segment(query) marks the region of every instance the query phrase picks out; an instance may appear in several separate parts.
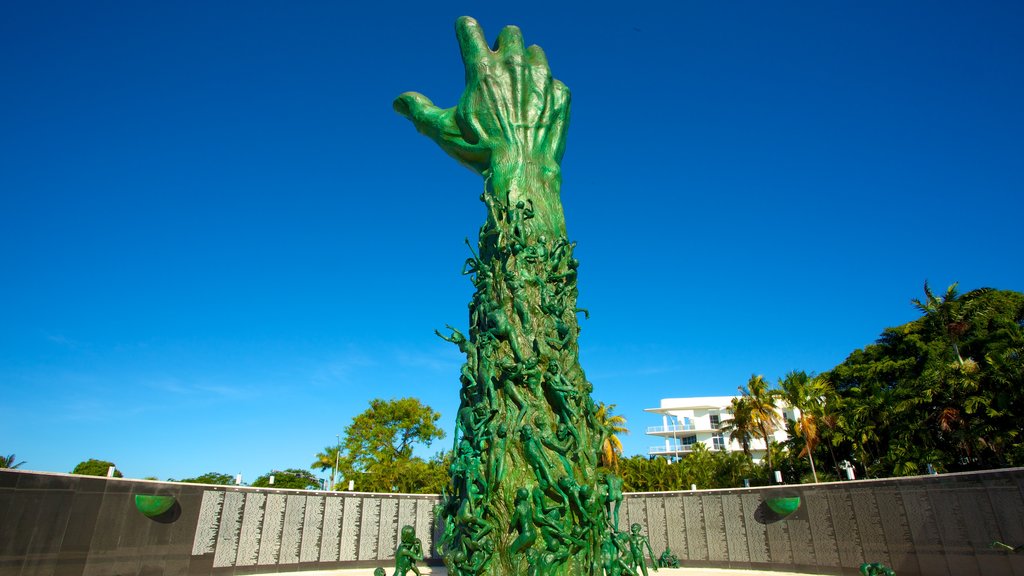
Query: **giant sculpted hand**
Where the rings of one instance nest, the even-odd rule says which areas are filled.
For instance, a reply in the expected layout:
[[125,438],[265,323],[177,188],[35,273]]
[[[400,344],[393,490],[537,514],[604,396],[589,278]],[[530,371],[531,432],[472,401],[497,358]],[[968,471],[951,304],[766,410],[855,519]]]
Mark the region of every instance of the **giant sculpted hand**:
[[544,171],[556,173],[564,151],[570,99],[567,87],[552,77],[545,55],[537,45],[525,48],[520,29],[509,25],[501,31],[493,50],[488,47],[483,31],[474,19],[462,16],[456,23],[456,33],[465,67],[466,87],[456,108],[440,109],[421,93],[405,92],[394,101],[395,110],[412,121],[418,131],[434,140],[444,151],[464,165],[486,177],[521,171],[531,165]]

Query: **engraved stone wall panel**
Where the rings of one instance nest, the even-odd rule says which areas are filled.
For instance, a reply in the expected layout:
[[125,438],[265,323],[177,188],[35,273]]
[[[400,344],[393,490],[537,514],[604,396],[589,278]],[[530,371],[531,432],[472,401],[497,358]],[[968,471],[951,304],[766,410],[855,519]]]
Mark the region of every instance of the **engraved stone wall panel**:
[[794,564],[804,566],[813,566],[817,565],[809,520],[797,513],[785,521],[788,529]]
[[[880,512],[875,495],[875,489],[857,488],[849,492],[851,497],[864,559],[865,562],[880,562],[888,566],[892,565],[887,545]],[[885,490],[884,486],[878,487]]]
[[928,488],[929,498],[936,517],[940,537],[949,572],[953,574],[970,574],[978,572],[978,564],[974,557],[974,553],[969,544],[969,536],[966,528],[964,516],[960,503],[957,497],[958,483],[955,479],[946,480],[942,479],[936,481],[936,486]]
[[360,522],[360,532],[358,560],[378,560],[378,544],[379,540],[381,499],[374,497],[364,497],[362,501]]
[[911,535],[921,572],[930,576],[940,576],[948,574],[940,537],[934,511],[924,487],[918,486],[901,486],[901,494],[907,514]]
[[730,562],[746,562],[750,560],[746,538],[746,524],[744,515],[742,498],[740,494],[727,494],[722,496],[722,505],[727,544]]
[[864,562],[864,557],[859,538],[851,497],[848,491],[834,489],[829,491],[828,496],[830,511],[838,545],[841,566],[857,566]]
[[358,548],[360,537],[360,530],[359,523],[361,516],[362,498],[346,497],[344,499],[342,521],[341,538],[339,555],[341,561],[354,561],[358,559]]
[[687,559],[697,561],[708,560],[707,538],[701,536],[706,534],[705,526],[704,508],[700,494],[689,493],[683,496],[684,510],[687,535],[687,544],[686,555]]
[[743,513],[745,522],[746,536],[750,562],[766,563],[770,560],[769,556],[767,538],[767,526],[757,520],[757,511],[761,504],[760,493],[746,492],[741,495]]
[[[792,549],[788,526],[786,519],[770,521],[766,525],[766,532],[770,561],[775,564],[793,565],[793,559]],[[767,498],[775,496],[771,493],[762,493],[762,498]]]
[[620,530],[628,530],[631,525],[635,523],[639,523],[643,526],[647,526],[646,507],[647,494],[642,496],[631,498],[624,503],[624,507],[628,509],[628,523],[623,526],[620,526]]
[[226,492],[221,515],[213,564],[214,568],[234,566],[238,548],[245,494],[241,492]]
[[833,526],[827,497],[825,493],[817,490],[805,492],[803,498],[803,506],[805,506],[814,550],[815,563],[820,566],[839,567],[840,563],[835,531]]
[[664,503],[668,540],[668,545],[676,556],[683,557],[686,555],[686,544],[687,534],[684,514],[682,497],[677,495],[672,495],[665,498]]
[[240,536],[236,561],[236,566],[251,566],[257,564],[258,560],[267,494],[258,492],[253,492],[246,495],[245,503],[243,512]]
[[646,499],[646,512],[648,523],[644,531],[648,536],[651,547],[655,554],[654,561],[666,547],[668,526],[666,525],[665,504],[667,497],[660,495],[659,496]]
[[334,562],[339,560],[339,554],[343,507],[344,502],[341,496],[331,496],[326,498],[323,520],[323,527],[319,560],[323,562]]
[[286,497],[282,494],[269,494],[266,499],[263,518],[263,524],[258,559],[258,564],[262,566],[278,564],[281,546],[286,504]]
[[326,495],[306,495],[306,500],[301,542],[300,549],[300,562],[314,562],[318,560],[320,554],[322,527]]
[[874,495],[879,511],[882,516],[882,525],[887,553],[891,563],[889,566],[898,571],[917,573],[920,569],[914,554],[914,547],[908,520],[900,491],[893,485],[879,485],[874,491]]
[[[1000,474],[987,483],[987,491],[994,511],[997,524],[999,537],[992,539],[1014,546],[1024,545],[1024,513],[1024,503],[1021,499],[1020,485],[1014,482],[1011,476]],[[1014,576],[1024,576],[1024,554],[1017,554],[1009,555],[1004,553],[1003,557],[1008,559]],[[1016,479],[1020,480],[1024,475],[1018,474]]]
[[729,555],[721,495],[715,494],[703,494],[700,500],[703,506],[709,560],[716,561],[728,561]]
[[[416,509],[416,500],[411,498],[402,498],[398,500],[397,526],[399,531],[406,525],[411,526],[415,529]],[[417,530],[417,537],[422,539],[422,534]]]
[[393,498],[382,498],[380,506],[379,537],[378,536],[377,559],[379,560],[390,559],[394,558],[394,552],[397,546],[398,499]]
[[286,498],[285,514],[282,531],[281,544],[278,562],[280,565],[295,564],[299,562],[304,517],[305,513],[306,497],[302,495],[289,494]]
[[434,517],[433,510],[438,501],[422,499],[418,499],[414,501],[415,503],[415,517],[413,525],[415,526],[416,533],[422,542],[424,554],[426,558],[436,557],[436,553],[433,548],[433,519]]
[[224,492],[208,490],[203,493],[193,544],[192,555],[200,555],[215,552],[217,534],[224,498]]
[[1024,502],[1022,502],[1021,493],[1017,485],[1011,481],[996,481],[989,484],[988,492],[1000,530],[998,540],[1013,546],[1024,544],[1024,524],[1021,520],[1024,516]]
[[967,545],[974,551],[978,565],[978,571],[982,574],[1011,574],[1010,557],[1006,554],[993,554],[989,547],[989,543],[996,539],[993,535],[999,533],[999,526],[996,522],[996,517],[984,486],[979,483],[974,483],[957,491],[956,497],[960,504],[960,509],[963,515],[964,528],[967,532]]

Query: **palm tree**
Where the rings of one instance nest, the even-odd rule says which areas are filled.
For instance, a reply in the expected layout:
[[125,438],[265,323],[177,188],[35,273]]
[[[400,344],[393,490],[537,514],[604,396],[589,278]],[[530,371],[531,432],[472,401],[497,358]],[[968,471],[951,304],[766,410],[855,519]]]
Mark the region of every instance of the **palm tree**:
[[0,456],[0,469],[16,469],[25,464],[25,461],[17,462],[16,464],[16,457],[13,453],[7,456]]
[[813,451],[820,439],[818,431],[818,414],[824,395],[824,381],[819,377],[810,377],[805,371],[792,371],[779,381],[780,395],[789,405],[797,410],[799,414],[795,419],[795,424],[794,428],[797,436],[803,439],[804,445],[798,456],[808,456],[814,482],[818,482],[813,456]]
[[925,297],[923,301],[915,298],[911,300],[912,304],[925,315],[925,321],[933,326],[948,339],[957,361],[963,367],[965,363],[960,350],[960,338],[970,329],[972,320],[977,316],[985,313],[983,299],[975,298],[993,291],[989,288],[982,288],[972,291],[962,299],[957,291],[958,282],[950,285],[941,297],[936,296],[932,291],[926,280],[924,286]]
[[339,460],[339,446],[329,446],[315,456],[316,460],[310,465],[310,468],[322,471],[331,469],[330,484],[330,489],[333,490],[335,485],[335,474],[338,472],[337,467]]
[[628,434],[629,430],[625,426],[626,420],[623,416],[613,414],[616,404],[607,405],[602,402],[598,402],[595,417],[599,428],[606,431],[606,436],[601,446],[600,460],[602,465],[617,471],[620,457],[623,451],[623,446],[617,434]]
[[752,375],[745,388],[739,388],[749,403],[750,417],[754,427],[759,431],[765,443],[767,460],[769,470],[774,470],[770,446],[770,437],[780,422],[780,418],[775,408],[776,391],[769,389],[770,383],[761,375]]
[[746,401],[746,397],[735,397],[731,401],[730,408],[733,418],[722,422],[720,428],[724,433],[728,433],[730,440],[739,443],[745,455],[750,456],[750,444],[755,431],[750,412],[750,403]]

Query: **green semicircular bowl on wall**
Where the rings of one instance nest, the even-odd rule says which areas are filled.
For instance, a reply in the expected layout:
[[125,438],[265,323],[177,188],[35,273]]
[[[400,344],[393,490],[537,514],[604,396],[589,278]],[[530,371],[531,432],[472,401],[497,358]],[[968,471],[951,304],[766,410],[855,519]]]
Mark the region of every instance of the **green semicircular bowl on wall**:
[[172,508],[177,500],[172,496],[148,495],[138,494],[135,497],[135,504],[138,510],[144,515],[151,518],[159,516]]
[[799,507],[802,499],[798,496],[793,497],[784,497],[768,498],[765,502],[769,509],[781,516],[786,516],[796,511]]

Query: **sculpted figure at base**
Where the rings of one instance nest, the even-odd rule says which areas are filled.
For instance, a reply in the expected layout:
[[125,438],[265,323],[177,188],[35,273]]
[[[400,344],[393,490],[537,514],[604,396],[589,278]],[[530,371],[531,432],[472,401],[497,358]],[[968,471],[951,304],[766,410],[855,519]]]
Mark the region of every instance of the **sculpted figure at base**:
[[[396,568],[393,576],[405,576],[410,570],[417,576],[422,576],[415,562],[424,560],[424,555],[421,540],[416,537],[413,526],[406,525],[401,528],[399,543],[395,551],[395,562]],[[374,572],[374,576],[382,576],[386,573],[383,568],[379,567]]]
[[669,547],[667,547],[658,559],[657,564],[658,568],[680,568],[680,563],[678,557],[672,553]]
[[[648,576],[647,564],[645,553],[648,553],[653,563],[655,561],[654,554],[647,537],[641,534],[642,526],[635,522],[631,527],[629,536],[630,566],[635,572],[635,568],[640,568],[644,576]],[[659,566],[655,563],[654,568],[656,572]]]
[[570,99],[567,87],[552,77],[545,53],[537,46],[526,46],[519,28],[506,26],[491,46],[477,22],[465,16],[456,22],[456,35],[465,70],[466,86],[456,106],[442,110],[421,94],[409,92],[397,97],[393,107],[446,153],[482,177],[487,216],[462,270],[475,286],[466,333],[452,327],[437,334],[457,346],[467,357],[458,377],[462,385],[451,484],[444,493],[440,514],[445,530],[437,545],[451,576],[501,575],[600,576],[608,569],[629,564],[629,539],[608,538],[608,503],[618,510],[622,485],[597,470],[599,447],[610,432],[595,420],[591,388],[578,361],[577,284],[579,261],[573,257],[574,243],[568,240],[562,206],[560,164],[565,148]]

